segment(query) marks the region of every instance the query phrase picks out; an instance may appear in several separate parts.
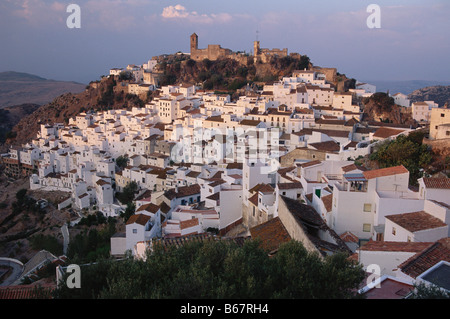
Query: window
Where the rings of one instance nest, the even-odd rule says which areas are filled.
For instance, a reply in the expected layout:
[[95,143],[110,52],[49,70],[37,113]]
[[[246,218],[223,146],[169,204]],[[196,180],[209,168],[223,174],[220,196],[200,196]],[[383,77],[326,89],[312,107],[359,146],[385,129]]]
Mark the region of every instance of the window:
[[407,242],[412,242],[412,238],[409,236],[407,236]]
[[396,228],[394,227],[392,227],[392,234],[395,235],[396,235]]
[[445,117],[445,114],[443,113],[441,113],[441,117]]
[[137,233],[137,229],[133,229],[133,233],[136,234]]
[[366,212],[371,212],[371,204],[369,204],[365,203],[364,206],[364,207],[363,211]]
[[363,224],[363,231],[366,232],[370,232],[371,230],[371,224]]

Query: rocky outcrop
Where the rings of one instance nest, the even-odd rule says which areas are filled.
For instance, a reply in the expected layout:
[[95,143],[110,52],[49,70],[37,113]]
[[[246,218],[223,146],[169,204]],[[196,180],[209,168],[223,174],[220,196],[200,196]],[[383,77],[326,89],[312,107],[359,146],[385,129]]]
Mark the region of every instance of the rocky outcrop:
[[407,96],[413,102],[433,101],[441,107],[445,105],[445,103],[450,103],[450,86],[431,86],[427,87],[413,91],[412,93]]

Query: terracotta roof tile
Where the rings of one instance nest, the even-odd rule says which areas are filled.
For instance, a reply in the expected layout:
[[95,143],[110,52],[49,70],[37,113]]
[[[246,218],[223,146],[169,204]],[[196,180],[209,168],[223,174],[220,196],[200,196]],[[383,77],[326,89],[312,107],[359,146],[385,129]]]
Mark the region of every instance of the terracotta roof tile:
[[403,130],[398,130],[386,127],[379,127],[381,128],[377,129],[373,135],[375,137],[386,138],[391,136],[395,136],[405,131]]
[[198,218],[195,218],[187,220],[183,221],[180,221],[180,229],[184,229],[192,227],[199,225],[199,220]]
[[250,233],[253,239],[260,239],[262,242],[262,247],[267,250],[271,252],[278,249],[282,243],[292,240],[289,234],[282,223],[278,216],[262,224],[256,226],[250,229]]
[[363,172],[363,174],[366,179],[370,179],[380,177],[395,175],[400,174],[408,173],[409,171],[402,165],[399,166],[391,167],[373,170]]
[[340,238],[345,242],[350,242],[357,243],[359,242],[359,238],[354,234],[348,231],[347,231],[340,235]]
[[323,202],[325,207],[328,213],[329,212],[333,209],[332,208],[333,194],[328,194],[330,195],[322,196],[321,198],[322,202]]
[[12,286],[0,287],[0,299],[52,299],[52,291],[57,288],[54,284],[33,285],[24,285]]
[[148,203],[150,204],[143,205],[136,210],[136,212],[147,211],[156,214],[160,208],[161,207],[152,203]]
[[299,182],[294,182],[290,183],[279,183],[277,184],[279,189],[281,190],[290,189],[295,189],[302,188],[302,184]]
[[423,181],[424,183],[427,188],[446,189],[450,189],[450,178],[425,178],[424,176]]
[[411,232],[416,232],[422,230],[430,229],[447,226],[447,224],[435,217],[429,214],[424,211],[418,211],[420,212],[407,213],[395,215],[389,215],[385,217],[398,225]]
[[334,141],[326,141],[324,142],[315,143],[307,144],[310,146],[316,149],[317,150],[332,152],[337,152],[340,150],[340,146]]
[[403,242],[381,241],[370,241],[365,244],[359,248],[362,251],[383,251],[406,252],[413,252],[418,253],[429,247],[434,244],[431,242]]
[[421,252],[415,255],[407,260],[398,267],[402,270],[402,272],[413,278],[415,278],[442,260],[450,262],[450,238],[443,238]]
[[148,221],[151,217],[147,215],[143,214],[134,214],[127,220],[126,225],[129,225],[135,223],[145,226]]
[[170,200],[174,198],[178,198],[200,194],[200,185],[196,184],[188,186],[180,187],[179,186],[178,191],[175,189],[173,189],[168,190],[163,194]]

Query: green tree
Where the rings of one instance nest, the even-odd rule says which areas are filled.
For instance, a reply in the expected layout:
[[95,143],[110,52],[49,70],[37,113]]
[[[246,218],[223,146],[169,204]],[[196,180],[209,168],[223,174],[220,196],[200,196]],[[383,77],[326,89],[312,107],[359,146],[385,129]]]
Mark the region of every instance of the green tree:
[[445,291],[434,285],[427,285],[423,283],[421,283],[414,285],[415,290],[414,288],[413,292],[407,297],[410,299],[450,299],[450,292],[446,291]]
[[116,196],[119,200],[121,202],[125,204],[127,204],[132,201],[133,201],[134,197],[137,192],[139,188],[138,184],[134,181],[131,181],[126,185],[121,193],[117,193]]
[[124,155],[121,155],[117,157],[116,162],[117,166],[121,169],[124,169],[128,164],[129,160],[128,156]]
[[134,214],[136,209],[136,205],[132,202],[128,202],[127,207],[125,211],[125,212],[120,215],[123,219],[125,223],[133,214]]
[[[156,245],[145,261],[130,257],[120,261],[105,260],[93,267],[86,267],[82,271],[82,281],[95,277],[94,281],[82,287],[78,296],[91,296],[88,298],[118,298],[122,299],[139,298],[187,298],[192,299],[259,298],[358,298],[357,288],[364,278],[362,267],[349,261],[346,255],[341,254],[320,258],[317,254],[308,252],[300,242],[292,241],[282,245],[275,256],[270,257],[257,240],[249,241],[242,246],[230,241],[190,242],[178,248]],[[61,287],[59,296],[73,297],[64,293],[68,289]]]
[[433,161],[433,154],[426,144],[422,144],[420,135],[416,134],[412,134],[408,136],[401,135],[394,140],[385,142],[376,147],[375,152],[370,155],[370,160],[376,161],[381,168],[403,165],[410,173],[410,185],[416,185],[418,178],[422,177],[422,170],[426,170],[428,166]]

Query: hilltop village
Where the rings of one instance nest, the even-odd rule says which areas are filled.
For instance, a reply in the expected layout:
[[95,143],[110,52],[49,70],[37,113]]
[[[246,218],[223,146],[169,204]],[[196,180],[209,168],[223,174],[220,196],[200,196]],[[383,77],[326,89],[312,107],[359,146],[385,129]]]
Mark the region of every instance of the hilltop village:
[[[375,263],[380,266],[383,281],[411,287],[423,274],[449,267],[450,179],[446,176],[434,177],[424,176],[415,181],[418,187],[411,187],[410,173],[403,165],[373,169],[364,166],[357,160],[368,156],[380,145],[430,126],[430,140],[443,141],[449,136],[450,109],[430,101],[410,104],[405,95],[398,93],[391,97],[410,114],[419,125],[406,125],[366,120],[360,101],[375,94],[377,88],[370,84],[357,82],[355,88],[339,93],[319,69],[294,70],[291,75],[263,85],[259,91],[252,90],[233,101],[230,95],[204,89],[192,83],[158,86],[151,74],[158,61],[153,59],[142,65],[129,65],[125,68],[111,68],[109,76],[118,80],[126,72],[133,75],[134,82],[122,82],[128,94],[140,95],[152,92],[153,100],[142,107],[79,113],[67,123],[41,124],[40,131],[32,141],[21,147],[15,147],[1,157],[8,176],[29,176],[30,190],[61,191],[67,194],[57,205],[60,210],[70,207],[82,216],[100,212],[106,217],[121,217],[130,203],[121,201],[119,194],[133,188],[135,212],[126,221],[125,229],[111,237],[111,256],[122,258],[128,251],[136,258],[145,258],[154,241],[166,241],[202,236],[238,236],[258,238],[275,254],[279,244],[292,239],[302,242],[307,249],[324,256],[344,251],[366,267]],[[191,37],[191,58],[195,60],[229,58],[241,60],[244,56],[216,46],[198,50],[198,37],[194,33]],[[263,49],[255,42],[255,53],[251,58],[265,62],[272,56],[287,56],[287,49]],[[435,261],[426,265],[423,260],[432,254]],[[365,287],[364,293],[373,287]]]

